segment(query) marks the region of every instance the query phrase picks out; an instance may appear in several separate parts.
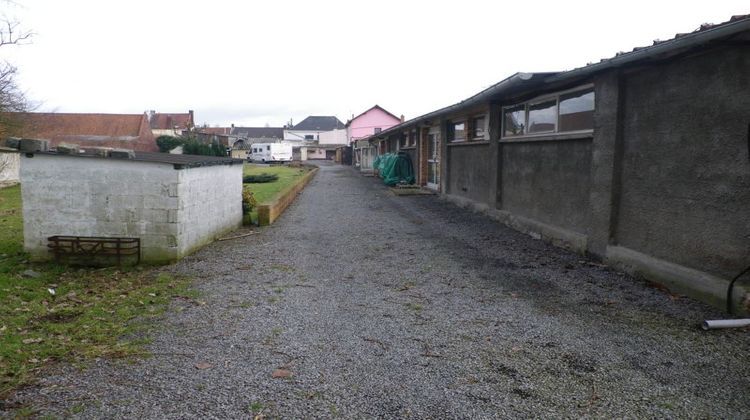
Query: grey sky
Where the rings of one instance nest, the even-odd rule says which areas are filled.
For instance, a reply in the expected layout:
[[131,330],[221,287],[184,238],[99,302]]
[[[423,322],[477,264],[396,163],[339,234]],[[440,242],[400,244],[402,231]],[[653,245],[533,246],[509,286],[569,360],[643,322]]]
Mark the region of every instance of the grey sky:
[[296,123],[308,115],[336,115],[343,121],[377,103],[395,114],[411,118],[458,101],[518,71],[549,71],[575,68],[625,50],[696,29],[701,23],[727,21],[731,15],[750,13],[747,1],[635,1],[621,2],[547,1],[511,2],[464,0],[459,2],[355,1],[149,1],[19,0],[19,6],[2,4],[4,15],[16,17],[27,28],[36,32],[31,45],[1,49],[0,55],[20,68],[19,83],[31,99],[41,102],[40,110],[66,112],[137,113],[151,108],[165,113],[195,110],[197,122],[213,125],[282,125],[292,117]]

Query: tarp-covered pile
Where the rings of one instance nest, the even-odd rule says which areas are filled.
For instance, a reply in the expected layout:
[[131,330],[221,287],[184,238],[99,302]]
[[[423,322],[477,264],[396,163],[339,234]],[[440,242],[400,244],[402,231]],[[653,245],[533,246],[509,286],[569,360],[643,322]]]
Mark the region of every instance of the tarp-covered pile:
[[405,153],[387,153],[377,157],[372,165],[387,186],[393,186],[399,184],[413,184],[415,180],[412,162],[410,156]]

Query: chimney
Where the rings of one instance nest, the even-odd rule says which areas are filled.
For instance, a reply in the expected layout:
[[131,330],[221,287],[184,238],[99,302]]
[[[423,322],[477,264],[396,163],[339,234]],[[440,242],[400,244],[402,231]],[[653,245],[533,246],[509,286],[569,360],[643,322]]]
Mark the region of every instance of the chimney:
[[188,123],[189,127],[187,128],[191,128],[194,127],[194,113],[193,109],[188,111],[189,115],[189,121]]
[[234,128],[235,126],[235,125],[233,122],[231,125],[231,128]]
[[402,113],[400,116],[400,119],[401,123],[405,122],[405,117]]

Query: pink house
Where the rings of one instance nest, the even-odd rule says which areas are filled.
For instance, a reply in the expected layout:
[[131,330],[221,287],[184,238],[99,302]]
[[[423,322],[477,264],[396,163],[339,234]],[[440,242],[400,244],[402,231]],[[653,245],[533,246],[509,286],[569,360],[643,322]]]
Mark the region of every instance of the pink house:
[[346,123],[347,134],[347,138],[350,144],[358,139],[365,138],[396,125],[402,122],[402,119],[394,115],[377,105],[376,105],[353,118]]

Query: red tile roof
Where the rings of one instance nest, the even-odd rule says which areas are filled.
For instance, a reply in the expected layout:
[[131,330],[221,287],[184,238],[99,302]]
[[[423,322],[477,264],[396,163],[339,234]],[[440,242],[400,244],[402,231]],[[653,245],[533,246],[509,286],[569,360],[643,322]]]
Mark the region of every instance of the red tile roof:
[[15,114],[19,127],[14,134],[20,137],[42,139],[49,140],[52,147],[64,142],[85,146],[125,148],[141,151],[158,151],[145,114],[95,114],[51,113],[19,113]]
[[232,127],[204,127],[202,128],[198,128],[197,131],[201,133],[209,134],[228,135],[232,132],[231,131]]
[[151,129],[171,130],[172,129],[186,130],[192,128],[194,124],[192,112],[184,113],[156,113],[152,112],[149,116],[149,120]]

